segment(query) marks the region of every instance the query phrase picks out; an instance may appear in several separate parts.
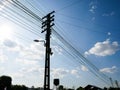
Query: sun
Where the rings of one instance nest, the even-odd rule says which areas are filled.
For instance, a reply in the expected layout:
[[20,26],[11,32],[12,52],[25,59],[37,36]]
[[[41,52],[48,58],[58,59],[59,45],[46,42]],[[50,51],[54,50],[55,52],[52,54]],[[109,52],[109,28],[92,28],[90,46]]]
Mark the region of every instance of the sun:
[[3,24],[1,24],[0,27],[0,39],[10,38],[11,37],[13,32],[13,28],[11,24],[7,23]]

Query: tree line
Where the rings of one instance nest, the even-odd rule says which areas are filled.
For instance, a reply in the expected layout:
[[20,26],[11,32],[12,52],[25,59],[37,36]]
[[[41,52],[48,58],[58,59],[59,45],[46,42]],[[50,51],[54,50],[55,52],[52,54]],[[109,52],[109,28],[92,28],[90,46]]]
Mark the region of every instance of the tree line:
[[[27,86],[23,85],[12,85],[12,78],[9,76],[2,75],[4,76],[0,76],[0,90],[29,90],[29,88]],[[120,90],[120,88],[114,88],[112,87],[108,88],[104,87],[106,88],[100,88],[96,86],[91,85],[87,85],[87,86],[83,88],[82,86],[81,88],[81,86],[77,88],[76,90]],[[75,89],[67,88],[66,89],[63,85],[59,85],[57,88],[57,90],[75,90]],[[38,88],[36,88],[32,87],[31,90],[40,90],[39,86]],[[42,89],[43,89],[43,88],[42,87]]]

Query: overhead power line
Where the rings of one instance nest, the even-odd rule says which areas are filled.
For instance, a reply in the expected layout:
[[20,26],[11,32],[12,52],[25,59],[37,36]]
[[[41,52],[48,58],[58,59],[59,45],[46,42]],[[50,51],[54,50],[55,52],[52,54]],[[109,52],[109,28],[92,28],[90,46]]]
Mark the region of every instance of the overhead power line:
[[[75,46],[73,46],[63,37],[57,31],[58,31],[53,29],[53,33],[54,33],[54,35],[57,37],[57,39],[62,43],[62,46],[60,47],[72,57],[75,58],[75,61],[73,62],[78,63],[78,65],[82,64],[88,67],[91,72],[92,72],[95,76],[102,80],[102,81],[108,84],[107,80],[108,81],[107,78],[109,78],[103,74],[103,73],[99,72],[99,69],[94,65],[89,60],[84,57],[84,55],[83,55],[75,48]],[[21,14],[17,13],[21,18],[18,17],[14,15],[12,13],[15,13],[15,11],[13,9],[10,8],[8,8],[9,10],[5,10],[5,11],[0,11],[0,12],[5,13],[7,16],[6,18],[8,18],[9,20],[17,24],[17,25],[20,25],[20,27],[22,27],[23,29],[27,30],[32,33],[35,34],[37,36],[41,35],[35,30],[34,27],[30,25],[31,26],[27,25],[28,23],[25,23],[23,22],[24,20],[30,23],[34,23],[33,21],[30,20],[28,20],[29,19]],[[37,22],[35,22],[35,27],[37,27],[38,24],[37,23],[39,22],[40,24],[42,21],[41,18],[38,15],[36,15],[36,13],[32,12],[32,10],[31,10],[20,2],[18,0],[12,0],[12,3],[10,1],[11,5],[13,5],[15,8],[17,8],[22,11],[22,13],[27,15],[32,18],[33,20],[36,20]],[[24,19],[23,21],[20,21],[22,17]],[[10,11],[12,11],[12,13]],[[9,10],[11,10],[9,11]],[[8,12],[6,13],[6,12]],[[34,7],[33,7],[34,8]],[[3,15],[4,16],[4,15]],[[13,15],[13,16],[12,16]],[[37,24],[37,25],[36,25]],[[38,29],[37,29],[38,30]]]
[[71,45],[71,44],[66,41],[63,37],[54,30],[53,33],[54,34],[55,34],[58,39],[70,50],[69,53],[70,51],[72,55],[75,56],[76,59],[78,63],[82,64],[88,67],[91,72],[95,75],[101,79],[106,83],[108,83],[108,80],[106,81],[107,78],[102,76],[106,76],[104,75],[100,72],[98,71],[100,70],[89,61],[78,51],[72,46]]
[[59,12],[70,7],[79,3],[84,0],[76,0],[78,1],[73,1],[73,2],[55,11],[58,12]]

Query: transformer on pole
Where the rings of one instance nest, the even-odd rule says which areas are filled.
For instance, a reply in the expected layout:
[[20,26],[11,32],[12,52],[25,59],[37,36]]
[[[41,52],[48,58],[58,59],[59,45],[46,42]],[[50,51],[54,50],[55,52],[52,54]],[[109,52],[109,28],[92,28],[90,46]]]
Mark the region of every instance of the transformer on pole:
[[41,28],[45,28],[44,29],[41,33],[45,32],[46,30],[45,43],[46,50],[45,59],[45,66],[44,79],[44,90],[50,90],[50,55],[52,54],[50,46],[50,42],[51,28],[51,27],[55,24],[51,22],[54,21],[54,17],[53,19],[54,15],[51,15],[56,11],[54,11],[48,14],[41,19],[43,19],[42,26]]

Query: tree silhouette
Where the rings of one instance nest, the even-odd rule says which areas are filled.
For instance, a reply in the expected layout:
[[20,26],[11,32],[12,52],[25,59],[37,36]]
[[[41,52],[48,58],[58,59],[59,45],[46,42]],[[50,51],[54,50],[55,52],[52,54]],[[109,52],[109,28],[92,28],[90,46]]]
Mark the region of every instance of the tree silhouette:
[[84,90],[84,88],[80,86],[80,87],[75,90]]
[[0,79],[0,90],[4,90],[6,87],[6,90],[11,90],[11,86],[12,78],[8,76],[1,76]]
[[24,85],[13,85],[12,88],[12,90],[29,90],[27,89],[29,88]]

